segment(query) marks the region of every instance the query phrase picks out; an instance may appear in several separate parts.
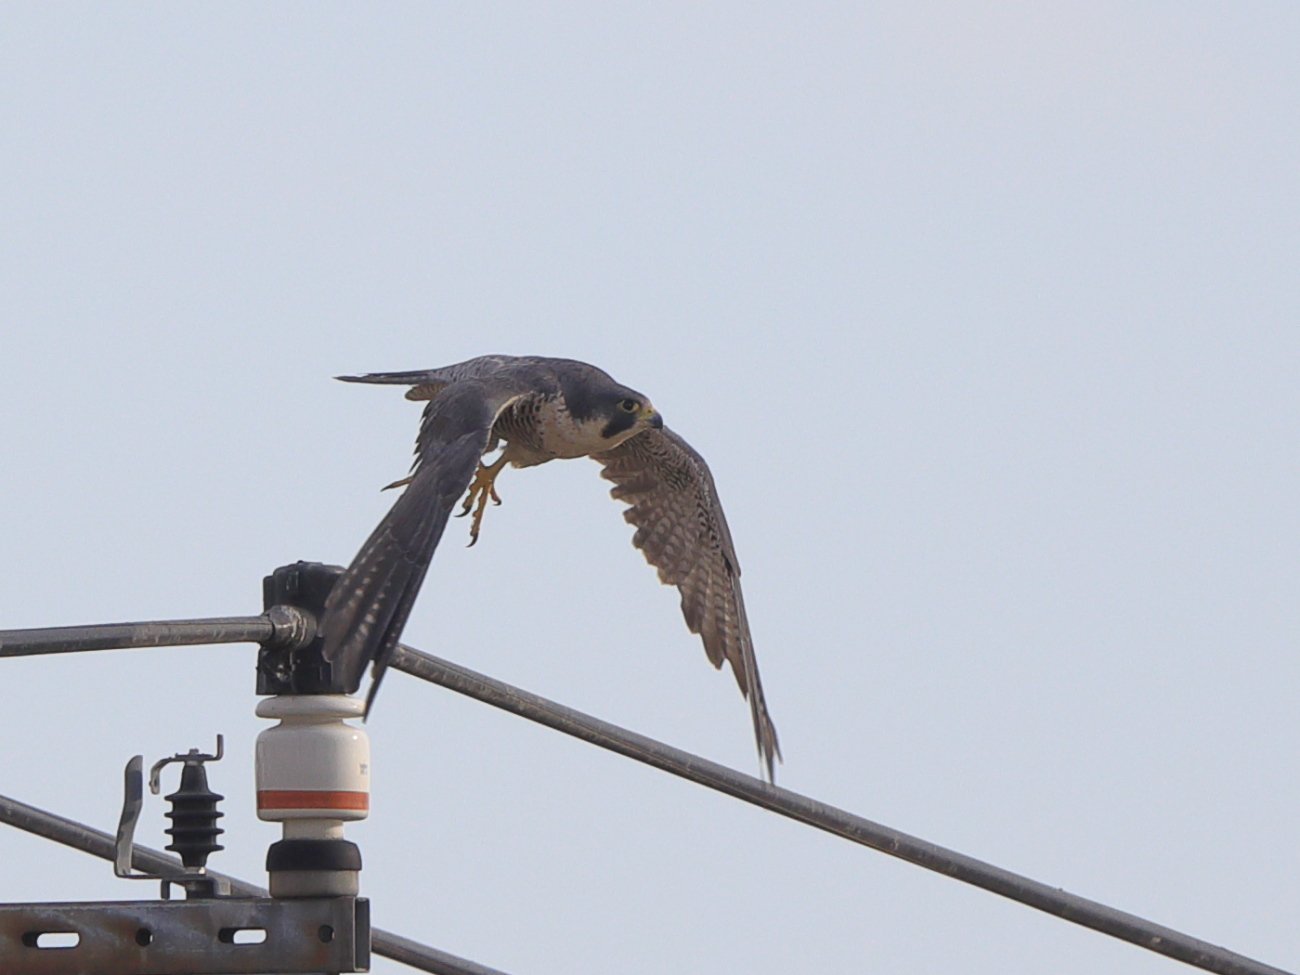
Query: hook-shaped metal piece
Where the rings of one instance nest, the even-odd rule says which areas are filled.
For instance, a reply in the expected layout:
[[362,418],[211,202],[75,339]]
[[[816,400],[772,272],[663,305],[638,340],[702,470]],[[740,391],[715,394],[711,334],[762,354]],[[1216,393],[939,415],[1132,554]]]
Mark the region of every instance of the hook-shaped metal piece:
[[162,770],[168,763],[183,762],[187,764],[199,764],[209,761],[220,761],[224,754],[224,736],[217,733],[215,754],[200,753],[197,748],[192,748],[186,753],[178,753],[168,758],[161,759],[153,765],[150,772],[149,785],[152,794],[158,795],[161,789],[160,782],[160,775]]

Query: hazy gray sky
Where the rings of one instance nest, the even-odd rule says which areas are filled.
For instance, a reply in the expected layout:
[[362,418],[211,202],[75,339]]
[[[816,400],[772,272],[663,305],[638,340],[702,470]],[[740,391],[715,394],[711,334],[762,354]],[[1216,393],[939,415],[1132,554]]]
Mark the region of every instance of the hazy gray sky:
[[[263,573],[297,559],[346,562],[392,500],[377,489],[406,472],[419,411],[395,390],[342,386],[332,374],[438,366],[487,352],[576,356],[643,391],[712,464],[739,551],[759,660],[786,757],[780,783],[978,857],[1290,968],[1300,967],[1299,606],[1300,10],[1293,4],[1091,4],[4,5],[0,15],[0,628],[256,612]],[[395,673],[369,725],[376,769],[372,819],[356,828],[376,924],[517,974],[627,972],[1174,972],[1174,963],[772,816]],[[682,625],[674,591],[658,586],[589,461],[505,473],[475,549],[453,521],[407,630],[408,642],[748,772],[757,770],[746,707]],[[258,881],[275,828],[252,815],[253,647],[222,647],[2,661],[10,702],[1,721],[0,791],[108,829],[117,819],[122,764],[227,739],[230,758],[211,772],[228,814],[218,868]],[[149,896],[93,859],[0,830],[0,901]],[[152,804],[139,838],[161,845],[161,803]]]

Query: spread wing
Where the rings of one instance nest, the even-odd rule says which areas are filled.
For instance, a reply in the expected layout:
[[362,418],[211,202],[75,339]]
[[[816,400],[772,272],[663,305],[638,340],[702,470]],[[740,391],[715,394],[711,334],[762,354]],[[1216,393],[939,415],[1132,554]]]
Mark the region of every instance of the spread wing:
[[637,529],[632,542],[657,569],[661,582],[679,587],[683,615],[690,631],[701,636],[708,659],[717,667],[728,660],[741,691],[749,702],[758,749],[770,781],[781,749],[763,694],[739,581],[740,569],[712,476],[703,458],[679,436],[665,428],[638,433],[614,449],[590,455],[603,465],[602,476],[615,484],[610,496],[631,506],[623,515]]
[[426,405],[417,442],[414,472],[409,485],[378,525],[329,593],[321,626],[324,637],[323,653],[343,678],[349,694],[359,687],[367,664],[375,661],[374,677],[368,694],[367,709],[408,617],[451,510],[472,479],[498,414],[524,391],[509,376],[486,380],[472,379],[448,384]]

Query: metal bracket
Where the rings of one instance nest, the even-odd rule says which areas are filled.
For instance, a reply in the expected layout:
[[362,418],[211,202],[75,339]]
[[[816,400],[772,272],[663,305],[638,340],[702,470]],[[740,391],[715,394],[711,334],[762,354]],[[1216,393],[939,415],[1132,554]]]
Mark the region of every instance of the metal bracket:
[[28,975],[70,975],[75,972],[105,975],[290,975],[325,972],[345,973],[369,971],[370,948],[369,902],[353,896],[286,900],[263,898],[220,898],[212,900],[25,904],[0,905],[0,970]]
[[[124,802],[115,838],[114,853],[114,874],[121,879],[161,880],[161,898],[169,900],[171,884],[176,884],[185,888],[190,896],[225,896],[229,894],[229,884],[223,880],[208,876],[201,867],[186,876],[164,875],[135,872],[132,867],[134,856],[134,834],[143,806],[143,755],[137,755],[127,762],[124,772]],[[217,734],[215,754],[201,753],[196,749],[159,760],[151,768],[149,786],[151,793],[157,795],[161,792],[160,777],[162,769],[171,762],[218,761],[224,756],[224,737]]]
[[115,839],[114,874],[120,878],[129,879],[158,879],[157,875],[135,873],[132,867],[134,852],[134,832],[143,807],[143,755],[136,755],[126,764],[124,776],[124,801]]

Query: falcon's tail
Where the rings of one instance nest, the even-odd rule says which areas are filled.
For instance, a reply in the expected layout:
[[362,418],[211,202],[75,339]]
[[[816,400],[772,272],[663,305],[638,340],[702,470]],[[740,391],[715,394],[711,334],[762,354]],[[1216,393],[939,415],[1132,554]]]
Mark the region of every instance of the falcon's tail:
[[336,376],[338,380],[356,383],[404,385],[409,387],[405,397],[410,400],[430,400],[448,385],[449,380],[443,376],[441,370],[420,370],[415,371],[388,373],[374,373],[357,376]]
[[431,379],[431,370],[416,370],[402,372],[380,373],[372,373],[361,375],[346,375],[333,377],[340,381],[355,383],[410,385],[415,385],[427,382]]

